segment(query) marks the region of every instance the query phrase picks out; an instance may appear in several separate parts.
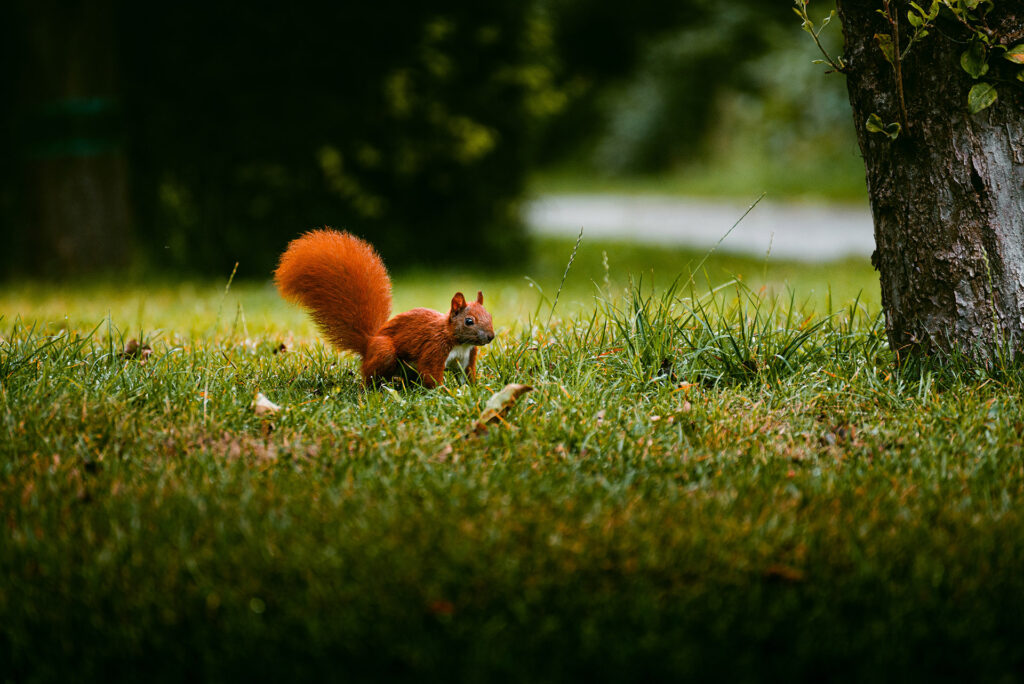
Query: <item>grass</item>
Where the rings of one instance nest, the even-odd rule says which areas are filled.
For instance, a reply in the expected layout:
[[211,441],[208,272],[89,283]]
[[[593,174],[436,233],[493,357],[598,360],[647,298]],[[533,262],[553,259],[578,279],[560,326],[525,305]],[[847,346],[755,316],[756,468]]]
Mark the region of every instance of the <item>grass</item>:
[[703,152],[660,173],[613,174],[584,155],[538,171],[531,176],[528,188],[530,195],[559,194],[595,194],[658,195],[729,199],[746,201],[763,193],[772,201],[849,203],[867,206],[864,165],[851,127],[805,136],[788,127],[778,131],[763,121],[731,124],[727,113],[720,132],[706,140]]
[[825,162],[815,159],[804,162],[777,158],[765,152],[740,156],[734,155],[710,162],[698,162],[670,171],[652,174],[602,175],[585,165],[569,164],[550,168],[534,173],[529,182],[529,193],[534,196],[550,194],[594,194],[659,195],[746,200],[763,192],[773,201],[807,201],[867,205],[863,161],[855,155]]
[[[241,679],[461,680],[816,679],[1015,679],[1024,664],[1024,479],[1020,371],[980,372],[962,363],[943,370],[893,368],[869,267],[809,267],[712,256],[694,281],[674,278],[702,256],[584,242],[549,326],[549,310],[572,244],[545,243],[528,271],[545,295],[512,274],[409,274],[396,279],[397,307],[446,303],[454,286],[483,288],[500,334],[481,356],[479,382],[470,387],[451,375],[442,389],[359,387],[355,361],[324,348],[301,313],[283,304],[264,283],[153,285],[13,286],[3,291],[0,375],[0,677],[6,681]],[[510,381],[535,386],[487,434],[464,437],[488,397]],[[257,389],[284,408],[268,419],[249,409]],[[131,336],[153,347],[145,362],[119,354]]]

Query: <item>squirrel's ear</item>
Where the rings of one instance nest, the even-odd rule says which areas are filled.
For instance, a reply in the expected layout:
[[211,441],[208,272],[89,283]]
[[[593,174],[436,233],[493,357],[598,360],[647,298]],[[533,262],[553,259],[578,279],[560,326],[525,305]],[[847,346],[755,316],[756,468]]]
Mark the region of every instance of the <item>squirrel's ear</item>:
[[466,308],[467,304],[463,295],[461,292],[457,292],[454,296],[451,303],[451,316],[453,317]]
[[484,302],[483,297],[482,291],[478,291],[477,301],[476,299],[477,304],[483,305]]

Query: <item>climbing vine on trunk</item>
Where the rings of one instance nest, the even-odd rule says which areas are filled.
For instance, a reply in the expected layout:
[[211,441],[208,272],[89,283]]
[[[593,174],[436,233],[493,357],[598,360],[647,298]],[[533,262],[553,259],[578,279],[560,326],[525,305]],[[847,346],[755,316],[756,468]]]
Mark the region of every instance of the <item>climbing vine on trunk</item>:
[[[875,228],[876,249],[871,261],[880,272],[882,302],[890,346],[901,359],[919,355],[966,354],[988,365],[1022,357],[1024,347],[1024,0],[934,0],[926,5],[900,0],[837,0],[837,10],[819,24],[808,17],[808,0],[796,0],[795,11],[823,53],[823,64],[845,76],[866,173],[866,181]],[[835,57],[825,50],[818,36],[835,17],[843,24],[844,54]]]
[[[906,18],[909,29],[902,38],[900,28],[900,13],[893,0],[882,0],[876,12],[886,19],[887,29],[873,35],[879,50],[892,69],[899,106],[900,121],[887,123],[874,112],[867,121],[868,130],[895,140],[901,131],[910,126],[905,100],[902,63],[915,45],[936,30],[936,23],[941,19],[959,26],[966,35],[966,47],[960,55],[959,65],[975,82],[965,96],[968,112],[975,114],[997,103],[999,86],[1024,86],[1024,42],[1010,44],[1021,36],[1002,35],[987,22],[988,16],[996,5],[995,0],[933,0],[927,10],[916,2],[909,2]],[[832,57],[822,46],[819,36],[835,17],[834,10],[818,26],[808,14],[809,0],[795,0],[794,12],[801,18],[803,29],[811,35],[832,71],[845,72],[847,68],[842,56]],[[993,69],[993,64],[1000,56],[1016,68],[1008,73],[1003,69]],[[952,65],[937,65],[937,68],[957,68]]]

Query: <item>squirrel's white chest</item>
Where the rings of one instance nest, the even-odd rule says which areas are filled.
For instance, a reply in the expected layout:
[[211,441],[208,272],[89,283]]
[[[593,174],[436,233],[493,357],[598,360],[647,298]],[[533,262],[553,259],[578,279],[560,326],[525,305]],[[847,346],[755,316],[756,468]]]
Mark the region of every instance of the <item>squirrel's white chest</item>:
[[469,344],[461,344],[454,347],[449,354],[446,360],[446,366],[457,363],[464,371],[469,364],[470,360],[470,355],[473,345]]

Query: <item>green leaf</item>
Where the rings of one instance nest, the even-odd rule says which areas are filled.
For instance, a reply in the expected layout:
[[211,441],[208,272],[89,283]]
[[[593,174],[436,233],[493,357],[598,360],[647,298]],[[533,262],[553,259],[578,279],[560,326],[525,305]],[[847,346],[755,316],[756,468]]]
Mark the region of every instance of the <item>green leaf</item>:
[[866,128],[869,132],[881,134],[885,135],[895,142],[901,131],[901,125],[897,122],[886,124],[877,114],[872,113],[869,117],[866,123]]
[[1024,43],[1021,43],[1010,48],[1003,54],[1004,58],[1014,63],[1024,65]]
[[992,84],[985,82],[980,82],[971,88],[968,97],[968,108],[971,114],[975,114],[985,109],[996,102],[998,95],[996,89]]
[[1016,76],[1017,80],[1024,82],[1024,71],[1019,71]]
[[987,63],[987,51],[982,43],[973,39],[968,49],[962,53],[960,63],[962,67],[973,79],[977,79],[984,75],[988,71],[989,67]]
[[908,11],[907,15],[909,21],[912,26],[917,27],[921,27],[924,23],[923,17],[912,11]]
[[813,23],[806,18],[800,15],[798,11],[794,9],[798,16],[800,16],[802,20],[801,29],[813,36],[814,34],[814,27]]
[[895,66],[895,58],[893,40],[891,35],[881,33],[874,36],[882,52],[886,59],[891,65]]

